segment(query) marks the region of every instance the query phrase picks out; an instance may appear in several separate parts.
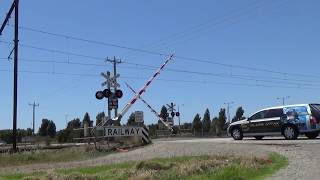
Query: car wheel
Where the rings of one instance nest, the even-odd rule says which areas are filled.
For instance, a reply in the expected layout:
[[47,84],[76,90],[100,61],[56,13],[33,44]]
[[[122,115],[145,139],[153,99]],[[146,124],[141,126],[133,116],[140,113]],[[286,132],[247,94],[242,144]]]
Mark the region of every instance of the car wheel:
[[243,134],[240,128],[236,127],[232,130],[232,133],[231,134],[234,140],[242,140],[243,138]]
[[292,140],[297,139],[298,133],[294,127],[292,126],[286,126],[283,131],[283,136],[284,134],[285,139],[290,140]]
[[305,133],[305,137],[306,136],[310,139],[315,139],[319,134],[319,132],[307,132],[309,133]]
[[254,136],[255,139],[259,140],[263,139],[264,136]]

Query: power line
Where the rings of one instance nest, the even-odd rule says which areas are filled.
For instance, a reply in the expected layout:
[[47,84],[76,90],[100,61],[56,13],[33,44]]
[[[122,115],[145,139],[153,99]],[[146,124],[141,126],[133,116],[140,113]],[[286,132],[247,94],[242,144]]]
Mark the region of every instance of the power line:
[[56,33],[40,30],[28,27],[20,26],[19,27],[20,29],[25,30],[36,32],[53,36],[60,37],[68,39],[70,39],[85,42],[93,44],[101,45],[111,47],[119,48],[128,50],[133,51],[150,54],[157,55],[162,55],[164,56],[168,54],[163,53],[155,52],[143,49],[136,48],[125,46],[120,45],[111,43],[94,40],[87,39],[68,35]]
[[[64,38],[69,40],[73,40],[80,41],[93,44],[101,45],[111,47],[119,48],[143,53],[159,55],[163,55],[167,56],[169,54],[163,53],[161,53],[144,49],[125,46],[117,44],[94,40],[83,38],[78,37],[69,35],[51,32],[37,29],[29,27],[23,26],[19,26],[20,29],[23,30],[44,34],[56,37]],[[158,43],[163,41],[166,39],[170,39],[177,36],[181,35],[185,36],[189,32],[193,33],[196,31],[194,30],[199,31],[199,28],[205,28],[209,26],[216,25],[218,25],[222,23],[230,18],[228,15],[221,17],[221,20],[212,24],[214,20],[219,20],[219,18],[213,18],[204,23],[199,24],[192,27],[188,29],[178,33],[175,33],[159,41],[158,42]],[[241,11],[244,9],[250,8],[250,6],[249,7],[241,8],[237,9],[231,13],[238,11],[242,12]],[[256,1],[253,3],[249,5],[254,5],[262,4],[261,1]],[[230,17],[236,17],[240,15],[242,14],[240,14],[235,15]],[[13,26],[9,24],[8,26]],[[256,6],[253,7],[256,8]]]
[[[235,14],[231,14],[230,16],[224,16],[220,19],[217,20],[219,21],[213,22],[209,21],[208,23],[200,24],[197,28],[197,26],[193,29],[192,29],[188,32],[182,34],[175,39],[175,42],[171,43],[167,43],[167,44],[166,48],[173,45],[180,44],[184,42],[188,41],[197,37],[198,36],[200,35],[197,33],[205,30],[209,30],[211,26],[215,27],[216,26],[232,20],[236,20],[242,18],[242,16],[246,15],[250,12],[252,12],[257,9],[261,8],[261,5],[266,1],[257,1],[251,5],[253,5],[251,8],[251,6],[241,9],[236,9],[240,11],[239,12],[235,11]],[[238,22],[236,21],[230,23],[229,25],[235,24]],[[188,34],[193,34],[194,36],[187,38],[186,37],[190,35]],[[180,39],[183,40],[183,41],[180,41]]]
[[[311,86],[315,86],[312,83],[319,83],[317,81],[313,81],[294,79],[287,78],[273,77],[266,77],[247,75],[236,74],[224,73],[219,73],[203,72],[178,69],[171,68],[167,68],[167,69],[163,71],[167,71],[181,73],[193,74],[205,76],[210,76],[224,78],[228,78],[245,80],[252,81],[264,82],[281,84],[286,83],[284,84],[300,85]],[[65,61],[45,60],[32,59],[20,58],[23,60],[31,62],[52,63],[57,63],[74,65],[95,66],[106,66],[103,64],[81,63],[69,61]],[[154,70],[156,69],[156,66],[147,65],[134,63],[125,62],[121,62],[134,66],[121,66],[121,68],[133,69]],[[0,58],[1,59],[7,59],[5,58]],[[307,82],[313,82],[311,83],[306,83]],[[56,72],[52,72],[53,74]]]
[[[214,81],[197,80],[193,81],[189,80],[167,79],[162,79],[160,78],[156,80],[170,82],[189,83],[208,84],[213,84],[228,85],[239,86],[258,87],[277,88],[281,88],[298,89],[302,89],[319,90],[320,88],[312,87],[306,87],[297,85],[295,86],[272,85],[258,84],[259,83],[254,84],[242,83],[224,82]],[[92,77],[96,77],[99,75],[95,74],[89,74],[71,73],[57,72],[51,73],[53,72],[39,71],[34,71],[20,70],[19,72],[21,73],[38,74],[58,75],[69,76],[73,76]],[[145,78],[141,77],[123,76],[120,78],[127,79],[136,79],[145,80]],[[12,72],[12,70],[0,70],[2,72]]]
[[[135,48],[116,44],[93,40],[78,37],[62,34],[45,31],[23,26],[20,26],[19,29],[35,32],[63,38],[86,42],[96,44],[115,47],[139,52],[162,56],[167,55],[167,54],[159,52],[146,50],[146,49]],[[260,71],[264,72],[280,74],[285,75],[290,75],[308,77],[312,76],[313,77],[317,78],[320,76],[302,74],[294,73],[290,73],[279,71],[275,71],[267,69],[255,68],[245,66],[228,64],[224,63],[215,62],[210,60],[204,59],[186,57],[180,56],[176,56],[177,59],[181,59],[183,60],[197,62],[206,63],[233,68],[237,68],[255,71]],[[102,58],[90,56],[79,54],[63,51],[43,48],[38,47],[25,44],[24,45],[20,45],[26,47],[35,49],[64,54],[71,55],[93,59],[102,59]],[[192,28],[190,29],[198,28],[198,26],[206,25],[208,23],[204,23],[199,25]],[[253,5],[257,5],[259,1],[255,2],[257,3],[253,3]],[[211,20],[209,20],[208,24],[210,24]],[[257,8],[256,6],[253,8]],[[180,33],[176,33],[175,35]]]
[[[99,60],[103,60],[104,58],[93,56],[82,54],[75,53],[66,51],[59,50],[46,48],[34,46],[32,45],[19,43],[19,46],[23,47],[37,50],[42,51],[53,53],[57,53],[66,55],[70,55],[80,57],[91,59]],[[0,43],[10,44],[10,45],[13,43],[6,41],[0,40]]]
[[[280,71],[268,70],[270,69],[255,68],[247,66],[235,65],[217,62],[206,59],[194,58],[187,57],[181,56],[175,56],[177,60],[178,59],[188,61],[197,62],[215,65],[227,67],[232,68],[244,69],[247,70],[264,72],[271,73],[286,75],[286,76],[290,75],[304,77],[308,77],[319,78],[320,76],[313,75],[307,74],[289,73]],[[70,52],[52,49],[44,48],[26,44],[21,44],[20,42],[19,46],[34,49],[42,51],[51,52],[74,56],[87,58],[91,59],[100,60],[105,59],[101,57],[92,56],[81,54]],[[13,44],[10,42],[4,41],[0,41],[0,43]],[[156,55],[165,55],[160,53]],[[128,63],[130,62],[125,62]]]

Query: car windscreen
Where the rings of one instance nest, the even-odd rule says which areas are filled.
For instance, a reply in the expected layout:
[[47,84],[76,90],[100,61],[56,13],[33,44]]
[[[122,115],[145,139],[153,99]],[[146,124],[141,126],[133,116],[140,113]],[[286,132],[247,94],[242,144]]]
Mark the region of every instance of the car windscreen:
[[316,119],[320,120],[320,104],[310,104],[311,113]]

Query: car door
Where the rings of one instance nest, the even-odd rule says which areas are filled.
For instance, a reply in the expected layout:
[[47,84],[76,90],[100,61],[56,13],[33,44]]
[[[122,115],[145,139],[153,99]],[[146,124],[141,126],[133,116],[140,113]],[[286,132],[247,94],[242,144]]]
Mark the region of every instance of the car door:
[[248,126],[249,126],[248,132],[247,133],[253,134],[257,133],[261,133],[265,132],[264,121],[263,123],[265,115],[267,114],[268,110],[263,110],[261,111],[260,111],[251,116],[248,120],[249,122]]
[[283,108],[275,108],[273,109],[269,109],[266,113],[264,117],[263,123],[264,125],[263,131],[269,133],[280,133],[281,131],[281,118],[283,115]]

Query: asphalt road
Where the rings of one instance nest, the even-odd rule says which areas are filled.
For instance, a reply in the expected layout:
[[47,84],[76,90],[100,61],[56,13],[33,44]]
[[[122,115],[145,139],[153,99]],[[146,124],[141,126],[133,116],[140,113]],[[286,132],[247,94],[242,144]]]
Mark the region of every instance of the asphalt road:
[[272,152],[276,152],[289,158],[289,166],[286,168],[279,171],[268,179],[286,179],[290,180],[297,179],[320,179],[320,169],[319,171],[320,154],[319,150],[320,146],[320,139],[311,140],[303,138],[296,140],[285,140],[281,137],[279,138],[272,138],[260,140],[255,140],[250,138],[239,141],[235,141],[230,138],[199,138],[181,139],[182,138],[171,139],[173,138],[153,140],[153,144],[145,147],[122,153],[116,153],[95,159],[83,161],[60,163],[34,164],[30,165],[6,168],[0,168],[0,172],[26,172],[41,171],[53,169],[66,168],[85,166],[90,166],[123,162],[135,160],[151,159],[157,157],[167,157],[189,155],[217,154],[224,155],[229,155],[233,154],[237,155],[256,156],[266,156]]

